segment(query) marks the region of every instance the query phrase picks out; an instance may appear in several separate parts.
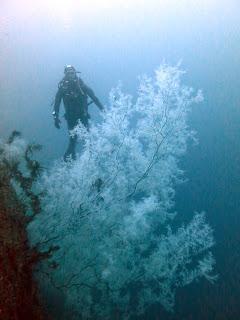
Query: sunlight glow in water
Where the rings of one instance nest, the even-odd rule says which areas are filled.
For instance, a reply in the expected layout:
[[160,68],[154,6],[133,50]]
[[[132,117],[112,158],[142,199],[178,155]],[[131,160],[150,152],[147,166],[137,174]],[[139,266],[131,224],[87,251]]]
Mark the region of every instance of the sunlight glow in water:
[[216,14],[216,11],[220,5],[216,0],[157,0],[77,0],[21,0],[10,0],[7,2],[8,12],[13,18],[29,21],[30,20],[34,23],[38,20],[46,20],[51,21],[58,26],[61,26],[65,29],[72,29],[74,23],[88,25],[95,21],[101,21],[112,20],[113,23],[117,18],[120,24],[130,17],[130,20],[138,20],[142,18],[141,24],[145,22],[144,17],[157,17],[161,20],[174,14],[175,19],[183,18],[187,15],[198,17],[199,16],[209,14]]

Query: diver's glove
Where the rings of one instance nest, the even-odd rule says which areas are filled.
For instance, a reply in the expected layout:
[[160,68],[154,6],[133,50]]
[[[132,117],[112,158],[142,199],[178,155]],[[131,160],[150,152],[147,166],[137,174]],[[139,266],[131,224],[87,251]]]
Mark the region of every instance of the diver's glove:
[[60,124],[61,122],[59,118],[57,113],[54,111],[52,114],[54,118],[54,124],[57,129],[60,129]]
[[54,124],[57,129],[60,129],[60,124],[61,122],[59,118],[55,118],[57,119],[54,119]]

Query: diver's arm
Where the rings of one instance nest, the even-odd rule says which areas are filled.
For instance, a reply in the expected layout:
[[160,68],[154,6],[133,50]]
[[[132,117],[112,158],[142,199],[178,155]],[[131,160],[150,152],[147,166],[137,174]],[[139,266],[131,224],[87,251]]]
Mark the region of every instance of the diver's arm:
[[56,116],[58,116],[60,108],[60,106],[62,98],[62,92],[61,87],[59,87],[55,97],[54,106],[53,111]]
[[84,83],[84,88],[86,93],[92,100],[102,112],[103,109],[105,108],[103,106],[97,97],[95,95],[92,89],[85,84]]
[[61,122],[59,118],[59,114],[60,106],[62,98],[62,91],[60,85],[59,87],[55,97],[54,106],[52,114],[54,118],[54,123],[56,128],[60,129],[60,122]]

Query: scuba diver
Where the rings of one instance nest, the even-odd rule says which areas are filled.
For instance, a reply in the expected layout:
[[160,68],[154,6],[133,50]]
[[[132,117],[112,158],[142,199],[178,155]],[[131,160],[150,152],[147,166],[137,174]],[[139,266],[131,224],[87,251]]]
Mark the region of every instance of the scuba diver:
[[[92,89],[87,86],[80,77],[77,76],[77,72],[78,73],[72,65],[67,65],[64,70],[64,75],[63,79],[59,82],[58,89],[55,97],[53,114],[55,127],[60,130],[60,125],[59,112],[61,101],[63,100],[65,110],[65,114],[64,116],[67,122],[68,131],[70,131],[74,129],[80,120],[83,125],[88,129],[89,129],[88,121],[90,117],[88,111],[88,106],[93,102],[102,112],[103,106],[95,95]],[[72,160],[76,160],[76,152],[75,152],[77,140],[77,135],[73,133],[73,135],[69,133],[69,142],[68,147],[64,155],[64,161]],[[88,97],[90,97],[92,101],[88,103]]]

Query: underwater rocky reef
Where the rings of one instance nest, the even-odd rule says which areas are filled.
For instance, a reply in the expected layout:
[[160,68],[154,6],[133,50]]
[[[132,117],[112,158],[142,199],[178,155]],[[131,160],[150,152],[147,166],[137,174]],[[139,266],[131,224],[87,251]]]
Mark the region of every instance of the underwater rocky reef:
[[[31,153],[40,147],[31,145],[26,145],[18,132],[14,132],[6,143],[1,141],[0,148],[0,249],[0,319],[9,320],[26,320],[30,319],[39,320],[44,320],[49,319],[43,305],[37,282],[34,276],[34,271],[37,265],[41,260],[46,259],[51,255],[52,248],[45,252],[40,252],[36,247],[32,247],[29,242],[27,230],[27,226],[41,210],[40,201],[40,196],[32,191],[32,186],[39,174],[41,168],[38,162],[30,158]],[[25,171],[22,169],[23,163]]]

